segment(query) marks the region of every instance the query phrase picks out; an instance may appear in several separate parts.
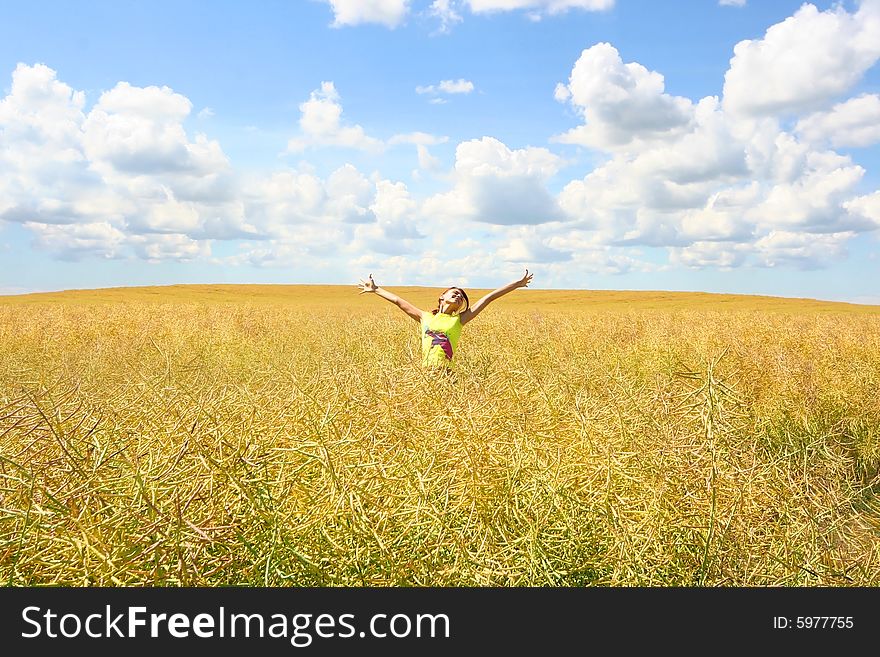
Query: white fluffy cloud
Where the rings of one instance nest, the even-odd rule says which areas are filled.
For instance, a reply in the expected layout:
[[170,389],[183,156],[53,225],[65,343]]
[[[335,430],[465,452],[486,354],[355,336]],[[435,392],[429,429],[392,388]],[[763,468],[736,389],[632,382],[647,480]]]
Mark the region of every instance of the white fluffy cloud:
[[535,263],[547,263],[567,261],[572,259],[572,252],[551,247],[534,232],[533,232],[525,235],[513,237],[503,241],[501,246],[497,250],[498,256],[508,262]]
[[[308,172],[278,172],[266,180],[256,180],[250,191],[249,211],[268,239],[256,244],[244,244],[241,253],[221,260],[223,264],[234,265],[246,264],[261,267],[297,267],[306,272],[326,271],[328,275],[339,274],[339,256],[359,257],[365,253],[377,253],[389,256],[415,253],[417,243],[425,237],[418,229],[418,205],[410,196],[405,184],[377,178],[367,179],[351,165],[346,165],[332,173],[325,182]],[[321,261],[322,257],[333,263],[329,270]]]
[[611,9],[615,5],[615,0],[466,0],[471,12],[480,13],[519,10],[527,10],[539,15],[544,13],[552,15],[564,12],[570,9],[577,9],[591,11],[602,11]]
[[12,75],[12,85],[9,94],[0,101],[0,122],[4,147],[0,154],[3,161],[25,167],[42,148],[51,149],[53,160],[66,163],[82,161],[82,156],[78,131],[84,119],[85,94],[74,90],[56,78],[55,71],[42,64],[31,66],[18,64]]
[[24,227],[29,229],[35,236],[34,243],[37,248],[55,253],[60,259],[72,261],[87,257],[117,258],[123,255],[127,235],[109,222],[99,222],[58,225],[33,222],[25,222]]
[[[118,257],[145,247],[151,240],[200,239],[250,232],[231,196],[231,170],[219,144],[200,134],[192,141],[181,124],[192,109],[189,100],[166,87],[137,88],[123,82],[101,95],[90,111],[85,112],[85,96],[57,79],[56,72],[42,64],[31,66],[20,64],[15,71],[10,92],[0,103],[0,168],[4,174],[0,183],[0,219],[20,223],[36,234],[36,247],[52,251],[62,258],[79,258],[89,254]],[[175,257],[183,251],[164,249],[150,251],[150,258]]]
[[462,21],[462,17],[451,0],[434,0],[427,11],[428,15],[440,21],[439,33],[448,33],[453,25]]
[[853,226],[843,206],[844,202],[851,198],[864,173],[862,168],[853,164],[849,158],[826,152],[808,152],[796,179],[765,186],[765,194],[745,213],[758,229],[798,229],[826,233],[852,228],[869,228],[869,226]]
[[[323,180],[308,171],[281,171],[251,178],[234,172],[218,143],[201,134],[190,139],[182,123],[193,109],[190,100],[166,87],[137,87],[121,82],[101,96],[90,110],[86,110],[84,95],[58,80],[55,72],[43,65],[16,67],[10,92],[0,103],[0,220],[19,223],[35,234],[34,245],[67,260],[88,257],[135,257],[150,261],[203,259],[209,257],[212,239],[292,240],[311,244],[303,249],[310,254],[326,247],[329,251],[354,239],[353,225],[379,222],[372,206],[384,198],[377,185],[350,165],[344,165]],[[400,137],[408,143],[430,144],[442,141],[425,133]],[[390,213],[389,235],[403,230],[399,214]],[[313,129],[312,135],[332,135],[334,123],[317,124],[331,127],[330,132]]]
[[268,240],[247,248],[245,252],[228,260],[230,264],[246,263],[258,266],[288,266],[299,257],[302,261],[321,256],[331,257],[366,251],[389,254],[412,253],[424,235],[418,229],[419,207],[403,183],[386,180],[376,176],[366,177],[352,165],[345,164],[323,180],[307,170],[301,171],[290,170],[277,172],[266,178],[254,178],[244,185],[246,214]]
[[780,265],[793,265],[803,269],[813,269],[818,268],[846,253],[846,242],[856,235],[850,232],[818,234],[774,230],[757,240],[754,246],[761,264],[768,267],[774,267]]
[[[613,45],[602,42],[582,51],[554,96],[575,111],[571,129],[550,140],[595,162],[575,180],[561,178],[572,161],[541,147],[514,148],[489,135],[459,142],[452,163],[444,162],[429,151],[448,139],[418,131],[379,140],[345,117],[334,83],[325,81],[300,107],[299,130],[288,146],[296,154],[328,146],[383,153],[397,146],[415,147],[420,171],[432,171],[427,198],[376,171],[363,172],[346,163],[321,176],[305,161],[292,168],[249,174],[234,171],[217,140],[185,129],[194,107],[187,97],[167,87],[136,87],[122,81],[87,106],[85,95],[57,79],[55,72],[42,65],[16,67],[9,93],[0,100],[0,221],[16,222],[32,232],[36,246],[68,259],[137,257],[149,261],[210,259],[214,240],[245,240],[239,255],[213,260],[230,264],[295,266],[310,273],[323,271],[321,258],[362,264],[374,262],[412,282],[426,282],[444,274],[449,254],[472,267],[468,275],[490,277],[538,262],[550,273],[652,271],[664,266],[643,262],[640,248],[664,247],[674,268],[819,267],[845,255],[848,242],[859,234],[880,229],[880,192],[866,189],[865,168],[839,148],[871,145],[880,140],[880,95],[856,92],[862,73],[876,61],[880,0],[869,0],[848,13],[840,4],[824,13],[807,4],[757,41],[739,43],[725,80],[724,96],[692,99],[667,94],[663,75],[637,62],[625,63]],[[468,92],[472,82],[446,79],[422,90],[433,95]],[[559,10],[564,3],[498,2],[498,9]],[[820,67],[806,50],[835,55]],[[790,63],[784,83],[778,81],[783,60]],[[462,4],[442,3],[435,8],[451,12]]]
[[182,122],[190,113],[192,105],[188,99],[166,87],[136,88],[122,81],[111,90],[102,94],[98,102],[89,113],[82,126],[84,151],[87,158],[96,165],[135,175],[168,172],[203,175],[224,169],[228,163],[218,143],[199,134],[194,142],[189,141]]
[[848,13],[839,3],[821,13],[813,4],[805,4],[792,16],[768,29],[762,39],[740,41],[736,46],[724,84],[724,107],[728,112],[751,116],[765,116],[783,113],[799,113],[820,108],[849,90],[875,62],[880,54],[880,1],[864,0],[856,13]]
[[876,94],[864,94],[836,105],[827,111],[814,113],[798,121],[794,131],[805,140],[817,143],[828,143],[834,147],[864,147],[880,142],[880,97]]
[[351,230],[346,225],[375,222],[376,218],[369,206],[373,203],[376,195],[375,184],[370,181],[352,165],[347,164],[334,171],[325,181],[309,171],[288,170],[275,172],[268,176],[248,179],[243,186],[245,212],[262,235],[274,238],[287,238],[302,231],[305,225],[338,226],[343,232]]
[[436,172],[440,170],[442,166],[441,161],[430,153],[427,147],[442,144],[448,142],[448,137],[445,136],[441,137],[422,132],[414,132],[416,133],[398,134],[391,137],[388,142],[389,145],[404,144],[412,144],[416,146],[418,163],[420,169],[426,171]]
[[207,259],[211,254],[210,242],[206,240],[195,240],[183,234],[176,233],[164,235],[135,235],[130,237],[128,241],[139,258],[153,263],[168,260],[173,260],[183,262]]
[[[434,0],[423,13],[440,21],[439,33],[448,33],[452,25],[464,20],[458,8],[465,5],[472,13],[477,14],[510,11],[526,11],[531,19],[538,20],[544,15],[556,15],[570,10],[603,11],[611,9],[615,5],[615,0]],[[334,16],[333,27],[354,26],[362,24],[380,24],[392,29],[402,25],[410,13],[411,5],[410,0],[324,0],[330,5]]]
[[572,181],[565,186],[559,198],[561,206],[572,216],[599,232],[607,241],[659,245],[673,245],[688,239],[687,232],[701,234],[709,224],[723,236],[742,235],[738,208],[732,205],[738,184],[748,173],[745,145],[733,138],[716,99],[709,97],[697,103],[687,121],[690,130],[679,133],[677,138],[658,142],[640,141],[641,147],[618,152],[607,162],[597,167],[581,180]]
[[376,192],[374,201],[370,208],[378,219],[378,226],[386,237],[394,239],[419,238],[423,236],[417,229],[417,205],[412,199],[404,183],[385,180],[379,180],[376,184]]
[[348,223],[362,223],[374,221],[375,216],[368,207],[376,195],[375,186],[366,177],[351,164],[347,164],[332,173],[327,179],[324,185],[327,199],[327,214]]
[[473,82],[463,79],[453,80],[443,80],[436,85],[417,86],[415,91],[419,94],[437,94],[441,93],[450,94],[465,94],[470,93],[474,90],[474,86]]
[[663,76],[637,63],[624,64],[617,50],[609,43],[599,43],[583,51],[573,68],[567,85],[558,85],[555,94],[557,100],[568,101],[585,118],[585,124],[557,137],[559,142],[606,148],[624,147],[635,141],[670,138],[688,126],[693,113],[692,104],[688,99],[665,94]]
[[333,27],[350,26],[366,23],[376,23],[384,25],[390,28],[395,28],[403,22],[409,10],[409,0],[326,0],[331,7],[334,15]]
[[420,243],[427,235],[418,228],[419,213],[418,204],[411,197],[404,183],[381,180],[376,180],[376,194],[370,209],[378,220],[374,223],[357,227],[354,241],[350,250],[355,253],[372,252],[389,255],[416,254]]
[[496,139],[489,137],[460,143],[456,149],[456,159],[454,169],[454,188],[449,192],[433,196],[426,201],[424,211],[427,216],[452,218],[501,225],[535,224],[561,219],[562,213],[557,203],[546,187],[547,180],[558,172],[564,162],[547,149],[534,147],[512,150]]
[[860,221],[864,221],[873,222],[875,228],[880,228],[880,190],[870,194],[856,197],[843,203],[845,210]]
[[723,270],[729,270],[745,264],[749,249],[747,245],[735,242],[723,242],[713,241],[709,242],[697,241],[685,247],[675,247],[670,249],[670,260],[673,264],[695,269],[716,268]]
[[856,233],[848,232],[815,234],[811,233],[773,230],[751,243],[715,241],[695,242],[685,247],[670,249],[670,263],[694,269],[715,268],[723,270],[730,270],[751,262],[758,266],[771,268],[782,266],[810,269],[820,268],[845,255],[847,243]]
[[[848,157],[829,151],[813,150],[779,131],[770,146],[734,137],[721,110],[716,109],[700,118],[697,111],[693,131],[661,147],[650,147],[635,153],[617,154],[581,179],[567,183],[559,197],[560,204],[577,225],[593,229],[604,243],[671,246],[674,261],[692,267],[700,263],[733,266],[743,263],[744,251],[706,247],[707,243],[731,241],[752,245],[775,230],[789,233],[836,234],[875,229],[868,201],[849,206],[865,171]],[[714,105],[704,99],[699,105]],[[693,243],[699,246],[681,251]]]
[[323,81],[319,89],[312,91],[308,100],[298,105],[301,113],[299,121],[300,134],[288,141],[287,153],[301,153],[305,150],[330,147],[348,148],[378,154],[382,152],[389,146],[399,144],[413,144],[425,147],[445,142],[447,137],[436,137],[427,133],[421,132],[394,135],[386,142],[368,135],[360,125],[347,123],[343,120],[341,98],[332,81]]
[[[372,240],[389,253],[423,238],[416,227],[419,207],[403,183],[384,180],[376,173],[369,178],[348,163],[321,179],[307,166],[257,175],[235,173],[218,143],[201,134],[191,138],[182,124],[193,110],[191,101],[167,87],[136,87],[122,81],[100,96],[89,111],[83,95],[57,79],[55,71],[43,65],[21,65],[15,69],[11,91],[0,102],[0,221],[20,223],[34,234],[34,245],[64,259],[137,257],[148,261],[209,259],[213,239],[259,240],[236,260],[258,264],[285,262],[299,253],[303,258],[334,255]],[[341,107],[331,82],[327,83],[304,104],[301,125],[308,145],[331,144],[383,149],[386,145],[363,134],[362,128],[341,123]],[[426,150],[448,139],[417,132],[392,136],[388,143],[416,145],[421,166],[437,168],[438,162]]]
[[108,193],[92,194],[90,190],[101,184],[99,175],[90,170],[83,150],[81,126],[84,120],[85,96],[57,79],[54,71],[41,63],[31,67],[20,63],[13,72],[10,93],[0,101],[0,220],[22,223],[68,224],[101,220],[101,211],[115,214],[124,211],[122,200]]
[[323,81],[319,89],[312,92],[309,99],[300,105],[301,117],[299,121],[301,136],[293,138],[288,142],[288,151],[296,153],[314,146],[336,146],[378,152],[382,150],[384,146],[381,140],[366,135],[364,129],[359,125],[347,125],[342,122],[342,108],[339,95],[333,82]]
[[[850,90],[880,53],[880,40],[868,39],[880,26],[880,2],[869,0],[851,14],[838,7],[823,13],[806,4],[793,17],[767,30],[764,40],[739,44],[727,76],[724,100],[709,96],[697,102],[666,95],[662,76],[636,63],[624,64],[611,44],[598,44],[584,51],[574,65],[568,83],[557,86],[555,99],[572,104],[585,122],[555,139],[604,151],[608,157],[581,179],[566,183],[557,200],[572,222],[562,225],[592,232],[599,244],[666,246],[674,266],[731,268],[747,264],[763,266],[790,265],[806,268],[823,265],[845,253],[845,242],[860,232],[876,230],[879,211],[874,194],[856,196],[866,171],[849,157],[828,149],[841,146],[868,145],[876,141],[880,102],[876,95],[862,95],[813,112],[818,105]],[[822,53],[836,52],[835,59],[816,70],[810,50]],[[825,77],[848,65],[856,67],[829,85]],[[748,91],[738,86],[747,70],[752,77]],[[782,127],[791,115],[800,119],[790,132]],[[786,80],[777,84],[784,67]]]

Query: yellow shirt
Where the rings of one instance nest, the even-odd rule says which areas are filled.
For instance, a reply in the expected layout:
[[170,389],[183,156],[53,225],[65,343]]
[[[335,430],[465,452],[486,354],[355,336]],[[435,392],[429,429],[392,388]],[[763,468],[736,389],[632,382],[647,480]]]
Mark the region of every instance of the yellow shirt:
[[450,315],[438,312],[434,315],[430,312],[423,312],[420,329],[421,333],[423,365],[431,367],[438,366],[449,367],[460,337],[462,326],[459,315]]

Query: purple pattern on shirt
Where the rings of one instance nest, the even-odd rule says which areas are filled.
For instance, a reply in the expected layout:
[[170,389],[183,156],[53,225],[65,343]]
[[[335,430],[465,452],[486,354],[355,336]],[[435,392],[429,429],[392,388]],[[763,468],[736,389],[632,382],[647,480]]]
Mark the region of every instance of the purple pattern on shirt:
[[447,335],[443,332],[426,329],[425,333],[432,337],[431,347],[438,345],[442,348],[447,358],[451,360],[453,356],[453,351],[452,346]]

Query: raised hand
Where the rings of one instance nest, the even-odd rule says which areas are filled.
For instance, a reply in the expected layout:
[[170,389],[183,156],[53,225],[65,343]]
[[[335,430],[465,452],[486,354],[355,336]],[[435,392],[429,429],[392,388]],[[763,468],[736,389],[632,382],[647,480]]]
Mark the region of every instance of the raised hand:
[[529,283],[532,280],[533,274],[529,274],[528,269],[526,269],[524,277],[517,282],[517,287],[527,287]]
[[367,281],[362,280],[355,286],[361,289],[360,294],[371,292],[375,292],[378,287],[375,283],[372,277],[372,274],[370,274]]

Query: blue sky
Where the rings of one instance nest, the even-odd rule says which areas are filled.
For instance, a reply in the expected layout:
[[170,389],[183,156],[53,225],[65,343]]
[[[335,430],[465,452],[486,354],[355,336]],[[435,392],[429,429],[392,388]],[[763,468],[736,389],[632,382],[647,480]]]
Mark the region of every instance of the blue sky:
[[0,294],[63,289],[185,283],[353,283],[370,272],[380,285],[497,287],[531,270],[534,288],[689,290],[815,298],[880,304],[880,69],[880,0],[817,3],[697,0],[668,3],[627,0],[309,0],[290,2],[36,2],[4,5],[0,32]]

